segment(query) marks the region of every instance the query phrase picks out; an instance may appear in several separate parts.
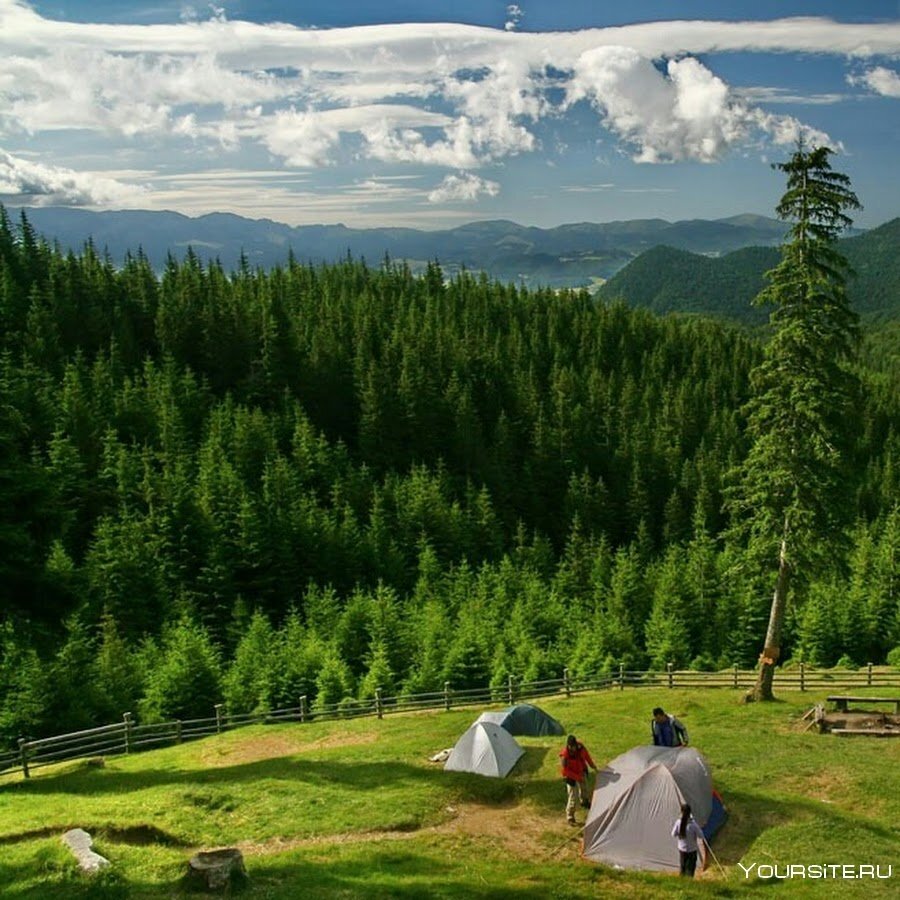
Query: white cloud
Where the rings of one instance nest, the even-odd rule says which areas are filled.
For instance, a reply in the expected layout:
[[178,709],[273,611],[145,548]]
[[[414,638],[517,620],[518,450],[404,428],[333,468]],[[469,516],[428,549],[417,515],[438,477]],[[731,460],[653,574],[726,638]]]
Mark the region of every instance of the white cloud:
[[650,60],[632,48],[603,46],[586,52],[576,61],[573,77],[568,85],[567,104],[588,100],[600,113],[606,126],[634,150],[633,159],[644,164],[688,160],[711,162],[719,158],[731,147],[747,142],[755,131],[761,131],[777,144],[792,143],[801,132],[815,143],[829,143],[829,136],[806,128],[794,118],[764,113],[743,101],[719,78],[693,57],[668,60],[664,73]]
[[784,88],[765,86],[757,86],[755,87],[745,87],[734,90],[735,95],[750,103],[806,105],[831,105],[845,101],[850,98],[850,94],[834,93],[822,93],[800,94]]
[[567,185],[562,187],[562,191],[569,193],[600,193],[608,191],[616,187],[614,183],[603,183],[601,184]]
[[[785,19],[767,22],[653,22],[619,27],[544,34],[453,24],[405,24],[315,29],[227,20],[219,8],[198,16],[186,9],[184,22],[167,25],[120,25],[67,22],[45,18],[20,0],[0,0],[0,135],[75,130],[109,136],[153,149],[193,142],[212,152],[260,147],[290,166],[318,168],[352,155],[387,162],[472,169],[539,148],[535,124],[563,113],[572,103],[584,98],[638,161],[716,160],[733,148],[765,140],[780,143],[806,129],[798,120],[771,114],[753,104],[777,99],[738,93],[695,57],[700,54],[733,51],[785,51],[853,56],[900,55],[900,25],[839,23],[824,19]],[[866,86],[894,97],[898,75],[879,66],[865,75]],[[508,22],[515,25],[523,14],[518,4],[506,8]],[[564,102],[551,87],[565,89]]]
[[326,166],[334,163],[342,134],[357,132],[365,138],[369,155],[378,158],[405,161],[416,161],[410,154],[420,148],[423,158],[418,161],[429,162],[428,156],[435,153],[434,145],[428,146],[417,129],[453,127],[453,122],[448,117],[410,106],[385,104],[316,111],[279,110],[270,116],[259,117],[253,127],[267,148],[289,165],[303,167]]
[[428,200],[433,203],[442,203],[454,201],[472,201],[482,195],[495,196],[499,193],[500,187],[498,183],[483,179],[470,173],[461,172],[460,174],[448,174],[437,187],[428,194]]
[[108,206],[120,206],[133,204],[141,200],[142,192],[140,188],[120,182],[105,176],[35,163],[0,150],[0,195],[20,201],[26,200],[37,205]]
[[509,18],[505,23],[504,27],[506,31],[511,31],[515,30],[524,14],[520,7],[516,4],[509,4],[506,8],[506,14]]
[[882,66],[878,66],[865,72],[861,75],[851,75],[847,77],[848,83],[865,87],[878,94],[887,97],[900,97],[900,75],[895,71]]

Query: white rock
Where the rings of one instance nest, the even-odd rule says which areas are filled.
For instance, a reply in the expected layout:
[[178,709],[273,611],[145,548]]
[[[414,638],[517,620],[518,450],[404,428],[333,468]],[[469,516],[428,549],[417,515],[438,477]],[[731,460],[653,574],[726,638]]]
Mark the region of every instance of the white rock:
[[108,860],[91,849],[93,841],[89,833],[79,828],[67,831],[62,837],[62,842],[70,848],[77,860],[82,871],[94,874],[104,867],[110,864]]

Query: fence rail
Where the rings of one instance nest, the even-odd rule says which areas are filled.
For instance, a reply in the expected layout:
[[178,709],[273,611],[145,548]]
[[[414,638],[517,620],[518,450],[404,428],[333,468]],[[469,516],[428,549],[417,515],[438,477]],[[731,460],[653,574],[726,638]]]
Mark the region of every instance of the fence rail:
[[[0,777],[20,773],[28,779],[31,769],[64,761],[125,753],[174,744],[254,724],[322,721],[386,715],[416,711],[458,708],[485,704],[508,703],[552,695],[570,696],[592,691],[647,687],[661,688],[722,687],[736,690],[751,688],[756,682],[757,671],[733,669],[708,672],[674,669],[671,664],[663,671],[627,670],[623,667],[609,675],[588,679],[572,679],[567,668],[560,679],[522,682],[510,676],[507,683],[488,687],[454,689],[447,681],[442,691],[384,696],[379,688],[374,698],[365,700],[345,699],[341,703],[309,705],[305,696],[299,698],[299,706],[245,714],[229,714],[222,704],[217,704],[211,717],[156,723],[136,723],[130,713],[125,713],[121,722],[35,740],[19,739],[17,751],[0,751]],[[777,689],[798,691],[870,687],[900,689],[900,671],[876,671],[871,664],[858,670],[816,670],[801,664],[796,669],[776,670],[775,685]]]

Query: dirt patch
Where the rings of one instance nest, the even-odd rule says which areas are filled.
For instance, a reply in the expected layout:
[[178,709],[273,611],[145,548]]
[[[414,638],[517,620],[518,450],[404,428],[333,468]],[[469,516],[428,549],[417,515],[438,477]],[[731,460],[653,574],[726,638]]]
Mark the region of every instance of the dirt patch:
[[498,807],[479,804],[464,804],[459,806],[453,819],[433,830],[485,839],[502,844],[507,851],[520,858],[535,858],[549,856],[557,847],[560,858],[570,855],[579,856],[581,847],[580,831],[566,824],[562,804],[558,816],[539,812],[529,804],[511,804]]
[[7,835],[0,837],[0,845],[15,843],[20,841],[36,839],[41,839],[57,835],[61,836],[66,831],[76,827],[84,827],[82,826],[51,826]]
[[312,740],[303,740],[301,736],[295,736],[278,733],[267,735],[256,735],[230,747],[218,747],[212,746],[204,750],[201,759],[204,764],[213,767],[222,767],[290,756],[307,751],[323,749],[335,746],[349,746],[371,744],[377,741],[378,735],[374,732],[354,735],[336,734],[325,736]]
[[536,858],[579,858],[581,850],[581,831],[566,825],[562,808],[558,815],[551,816],[537,811],[529,805],[513,804],[495,806],[473,803],[466,803],[447,808],[448,820],[437,825],[414,829],[377,830],[306,838],[274,838],[264,842],[245,841],[236,845],[246,856],[264,855],[301,847],[381,841],[401,841],[424,835],[454,834],[490,841],[493,847],[500,843],[506,851],[519,858],[532,860]]

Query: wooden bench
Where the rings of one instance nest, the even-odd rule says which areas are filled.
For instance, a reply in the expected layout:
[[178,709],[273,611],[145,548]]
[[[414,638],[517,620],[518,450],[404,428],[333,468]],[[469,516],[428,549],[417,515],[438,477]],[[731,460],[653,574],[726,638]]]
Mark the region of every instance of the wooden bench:
[[893,736],[900,737],[900,729],[882,728],[865,729],[851,728],[832,728],[831,733],[837,735],[860,735],[886,737]]
[[884,698],[872,697],[850,696],[829,696],[826,701],[834,703],[838,711],[847,712],[849,703],[890,703],[894,704],[895,715],[900,715],[900,698]]

